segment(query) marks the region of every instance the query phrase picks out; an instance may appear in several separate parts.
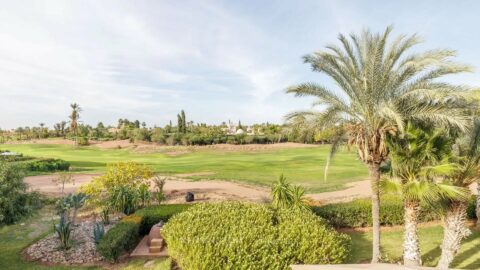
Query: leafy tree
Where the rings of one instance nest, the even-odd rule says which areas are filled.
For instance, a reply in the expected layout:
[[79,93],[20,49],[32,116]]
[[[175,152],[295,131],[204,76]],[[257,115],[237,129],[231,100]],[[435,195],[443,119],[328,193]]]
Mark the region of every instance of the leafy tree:
[[[322,106],[323,111],[313,110],[292,113],[286,118],[291,118],[300,115],[309,115],[313,117],[316,124],[321,127],[330,127],[340,124],[344,126],[343,134],[350,144],[356,146],[359,157],[369,168],[372,192],[373,242],[372,264],[380,261],[380,224],[379,219],[380,199],[379,192],[380,166],[387,159],[388,151],[385,140],[388,133],[403,132],[406,120],[421,121],[464,130],[468,123],[463,110],[459,104],[462,87],[436,81],[445,75],[469,71],[469,67],[449,60],[456,54],[452,50],[433,50],[406,55],[411,48],[421,42],[417,35],[407,36],[403,35],[388,43],[392,28],[388,27],[383,34],[375,34],[367,30],[363,31],[361,35],[351,34],[349,38],[339,34],[340,47],[335,45],[328,45],[326,49],[304,57],[305,62],[311,65],[313,70],[326,74],[339,86],[335,91],[316,83],[306,83],[291,87],[286,91],[299,97],[308,96],[317,98],[314,106]],[[331,158],[342,138],[333,142]]]
[[451,175],[456,172],[456,166],[451,161],[451,140],[442,132],[427,128],[420,129],[409,123],[406,128],[405,133],[399,136],[389,137],[388,142],[388,146],[390,151],[391,169],[391,180],[386,180],[382,183],[387,191],[393,191],[399,194],[403,199],[405,215],[405,225],[403,258],[405,266],[419,266],[422,264],[417,227],[420,208],[420,203],[423,202],[433,205],[437,205],[439,200],[460,200],[466,198],[464,189],[438,182],[439,177]]

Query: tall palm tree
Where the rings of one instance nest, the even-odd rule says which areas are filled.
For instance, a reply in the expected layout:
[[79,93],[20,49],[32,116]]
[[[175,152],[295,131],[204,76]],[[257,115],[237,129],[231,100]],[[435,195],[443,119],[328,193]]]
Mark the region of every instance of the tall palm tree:
[[70,116],[69,115],[70,121],[70,129],[72,133],[73,131],[75,138],[75,145],[79,144],[78,143],[78,120],[80,117],[81,108],[79,104],[75,103],[74,103],[70,105],[70,106],[72,110]]
[[417,229],[418,223],[418,218],[421,202],[435,204],[442,199],[455,200],[464,198],[465,190],[457,187],[437,182],[440,177],[452,174],[456,171],[455,164],[451,163],[451,141],[444,133],[425,127],[422,129],[415,127],[409,122],[404,134],[393,137],[389,137],[387,141],[390,152],[391,172],[391,179],[382,182],[383,188],[389,191],[395,191],[402,199],[404,204],[405,218],[405,227],[403,253],[404,265],[409,266],[421,266],[421,256]]
[[[454,146],[454,151],[456,158],[455,162],[459,168],[458,172],[447,178],[448,182],[453,185],[464,188],[468,191],[468,186],[475,182],[479,182],[480,176],[480,120],[476,119],[474,125],[470,132],[459,138]],[[463,239],[471,234],[470,230],[466,227],[468,200],[448,200],[444,202],[445,206],[444,220],[444,238],[441,246],[442,252],[438,267],[441,269],[448,269],[455,256],[459,250]]]
[[340,47],[330,44],[326,49],[304,57],[305,62],[311,65],[313,70],[326,74],[334,81],[337,87],[336,91],[315,83],[306,83],[290,87],[287,92],[300,96],[310,96],[318,99],[314,104],[322,106],[322,111],[303,111],[290,114],[287,119],[299,115],[311,115],[320,127],[342,124],[349,143],[357,147],[359,157],[368,167],[370,174],[372,194],[373,250],[372,264],[380,261],[380,226],[379,217],[380,201],[379,194],[380,164],[386,160],[389,153],[384,139],[388,133],[403,132],[405,120],[423,121],[463,129],[467,126],[467,120],[463,111],[457,106],[458,94],[464,88],[445,83],[436,80],[445,75],[469,71],[470,67],[450,61],[451,57],[455,56],[455,52],[450,50],[432,50],[421,53],[405,54],[413,47],[421,42],[417,35],[408,36],[402,35],[387,44],[392,29],[388,26],[382,34],[374,34],[367,30],[363,31],[361,35],[351,34],[349,38],[339,34]]

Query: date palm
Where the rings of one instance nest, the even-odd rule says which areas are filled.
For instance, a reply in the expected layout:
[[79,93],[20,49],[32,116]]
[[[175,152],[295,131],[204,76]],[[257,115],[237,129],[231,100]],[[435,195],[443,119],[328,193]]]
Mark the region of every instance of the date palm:
[[451,139],[442,132],[425,127],[421,129],[416,127],[409,123],[404,134],[388,138],[387,141],[390,152],[391,178],[382,182],[383,188],[387,191],[393,191],[402,197],[405,214],[404,218],[405,222],[405,228],[403,250],[404,265],[409,266],[421,266],[421,256],[417,229],[420,206],[422,202],[437,206],[438,202],[442,200],[460,200],[466,198],[466,189],[439,182],[442,177],[454,174],[457,170],[456,164],[451,162],[452,153],[452,144]]
[[81,108],[79,104],[75,103],[74,103],[70,105],[70,106],[72,110],[70,116],[69,115],[70,121],[70,128],[73,133],[75,137],[75,145],[79,144],[78,143],[78,120],[80,117]]
[[[336,90],[314,83],[306,83],[290,87],[287,92],[292,93],[299,97],[306,96],[317,98],[313,106],[321,106],[321,110],[311,110],[292,113],[286,117],[291,118],[301,115],[309,116],[320,127],[339,125],[345,128],[344,134],[350,144],[356,146],[359,157],[368,167],[371,181],[373,230],[373,251],[372,264],[380,261],[380,228],[379,215],[380,203],[379,192],[380,166],[388,157],[388,150],[385,140],[388,133],[402,132],[407,120],[421,121],[463,130],[467,125],[467,119],[458,104],[465,88],[438,81],[444,75],[454,74],[471,70],[468,66],[453,62],[450,58],[455,57],[455,52],[450,50],[432,50],[418,53],[406,54],[410,49],[422,41],[415,35],[409,36],[401,35],[388,44],[391,28],[389,26],[382,34],[374,34],[366,29],[359,35],[351,34],[349,39],[343,35],[339,35],[340,46],[329,45],[325,49],[304,57],[305,62],[311,65],[313,70],[324,74],[331,78],[336,86]],[[331,150],[337,149],[336,144],[342,140],[336,140]]]
[[[468,191],[468,186],[475,182],[478,182],[480,178],[479,174],[480,170],[480,120],[477,118],[470,132],[459,138],[454,146],[454,151],[456,158],[455,162],[459,168],[458,172],[447,179],[450,184],[467,189]],[[448,269],[455,256],[459,250],[463,239],[471,234],[470,230],[466,227],[468,201],[464,200],[445,200],[444,226],[444,238],[441,246],[442,252],[438,267],[441,269]]]

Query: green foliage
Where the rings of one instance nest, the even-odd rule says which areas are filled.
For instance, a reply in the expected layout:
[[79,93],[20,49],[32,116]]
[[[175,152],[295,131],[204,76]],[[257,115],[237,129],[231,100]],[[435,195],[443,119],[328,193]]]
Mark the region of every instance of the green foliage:
[[100,216],[102,220],[102,222],[105,226],[106,225],[110,224],[110,211],[109,207],[104,207],[100,212]]
[[[153,172],[146,166],[131,162],[120,163],[108,165],[107,172],[103,175],[95,178],[89,183],[81,187],[82,192],[86,193],[89,197],[88,202],[92,204],[104,207],[110,207],[114,210],[120,211],[126,214],[132,214],[142,203],[146,203],[149,195],[144,194],[149,191],[144,187],[149,185],[149,178],[153,177]],[[108,205],[104,205],[106,201]]]
[[[347,257],[350,246],[350,239],[325,225],[324,221],[308,211],[297,209],[280,209],[276,211],[265,205],[236,202],[227,202],[212,204],[198,204],[172,218],[165,226],[162,233],[169,247],[169,253],[177,262],[181,268],[186,270],[193,269],[289,269],[289,265],[296,263],[314,264],[319,263],[343,263]],[[310,257],[308,253],[315,254]]]
[[152,226],[158,223],[162,220],[162,221],[166,222],[172,217],[178,213],[182,212],[189,208],[192,205],[186,204],[166,204],[164,205],[158,205],[147,207],[136,212],[135,215],[141,217],[140,228],[140,234],[143,235],[148,234]]
[[97,246],[97,251],[105,258],[110,261],[117,261],[120,255],[133,249],[137,243],[139,239],[139,224],[138,220],[130,219],[124,219],[115,226],[108,231],[99,242]]
[[[358,199],[353,201],[344,203],[332,204],[316,207],[312,207],[312,210],[319,216],[329,221],[332,226],[339,228],[347,227],[351,228],[372,226],[371,209],[371,201],[368,199]],[[400,198],[391,196],[386,196],[381,199],[380,220],[381,225],[385,226],[402,225],[404,224],[404,209],[402,200]],[[419,222],[427,222],[437,220],[441,220],[442,214],[438,208],[422,203],[419,215]],[[475,216],[475,201],[473,197],[469,203],[469,207],[467,213],[469,218],[473,219]]]
[[300,186],[296,185],[292,185],[286,181],[286,177],[282,174],[279,178],[277,182],[272,185],[271,193],[272,199],[272,203],[275,208],[307,208],[306,200],[304,196],[305,190]]
[[27,187],[23,181],[24,173],[23,168],[7,162],[0,161],[0,225],[5,224],[11,224],[32,213],[32,211],[41,207],[41,199],[39,194],[34,192],[30,193],[27,192]]
[[61,215],[60,219],[59,224],[54,225],[54,229],[57,234],[59,238],[60,244],[61,247],[66,250],[70,248],[71,246],[71,238],[70,240],[72,228],[71,227],[72,223],[68,221],[65,215]]
[[70,163],[61,159],[47,158],[43,159],[36,159],[19,162],[18,164],[24,166],[28,171],[37,172],[49,172],[64,171],[68,171],[70,167]]
[[93,238],[96,245],[98,245],[103,237],[105,233],[105,231],[103,223],[97,223],[99,222],[95,223],[93,233]]

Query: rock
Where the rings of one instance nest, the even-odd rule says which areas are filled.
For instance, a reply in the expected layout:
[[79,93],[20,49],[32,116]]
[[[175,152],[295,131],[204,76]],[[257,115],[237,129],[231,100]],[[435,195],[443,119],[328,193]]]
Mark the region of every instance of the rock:
[[[76,227],[74,227],[71,234],[73,246],[67,250],[61,250],[57,234],[51,234],[28,247],[25,252],[33,260],[39,260],[46,263],[51,263],[69,265],[76,265],[88,263],[94,263],[102,260],[103,258],[96,251],[96,246],[93,237],[93,222],[86,221],[81,223]],[[105,231],[108,231],[113,225],[105,226]]]
[[191,192],[187,192],[185,197],[185,201],[188,202],[193,202],[194,200],[194,194]]

